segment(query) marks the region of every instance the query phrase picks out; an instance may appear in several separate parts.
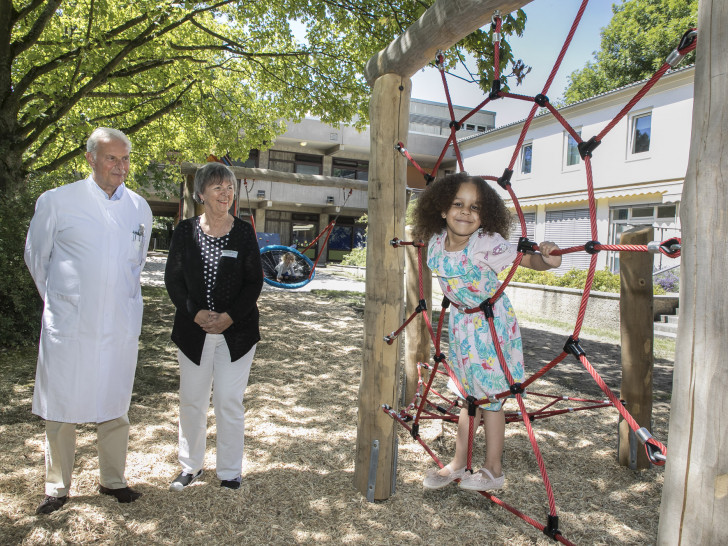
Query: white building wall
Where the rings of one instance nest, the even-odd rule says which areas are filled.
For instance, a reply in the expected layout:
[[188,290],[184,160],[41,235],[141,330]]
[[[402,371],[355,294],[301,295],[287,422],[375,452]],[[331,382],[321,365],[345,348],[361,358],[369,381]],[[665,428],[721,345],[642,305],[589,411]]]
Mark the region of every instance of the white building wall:
[[[596,203],[597,240],[607,244],[610,231],[610,207],[679,201],[688,161],[692,114],[694,68],[690,67],[664,76],[603,139],[601,144],[594,150],[591,162]],[[520,152],[513,166],[512,188],[524,212],[536,212],[535,236],[538,243],[545,234],[544,222],[548,211],[588,208],[586,167],[583,161],[573,166],[566,166],[567,131],[553,115],[547,114],[534,118],[523,143],[532,145],[532,173],[521,173]],[[459,142],[465,170],[474,175],[489,175],[499,177],[510,164],[523,124],[519,123]],[[643,86],[639,85],[611,92],[562,109],[560,113],[585,141],[601,132]],[[651,113],[650,151],[639,154],[631,154],[632,116]],[[598,265],[601,269],[607,264],[607,253],[600,253]],[[510,196],[496,185],[496,187],[510,205]]]

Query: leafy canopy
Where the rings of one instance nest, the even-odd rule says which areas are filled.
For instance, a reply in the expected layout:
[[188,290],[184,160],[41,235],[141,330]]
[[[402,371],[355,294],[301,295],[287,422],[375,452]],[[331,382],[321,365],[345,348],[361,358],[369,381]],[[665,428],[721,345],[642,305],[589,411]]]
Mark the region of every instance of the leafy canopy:
[[[258,0],[179,1],[153,0],[0,0],[0,21],[4,21],[8,32],[0,33],[0,187],[0,192],[25,182],[27,173],[51,173],[62,167],[67,171],[86,171],[82,154],[87,136],[93,128],[104,125],[119,128],[132,137],[135,155],[133,164],[141,173],[152,162],[167,162],[175,158],[200,162],[211,152],[245,158],[251,148],[263,148],[285,129],[284,120],[297,121],[309,113],[329,123],[352,120],[360,125],[366,124],[370,89],[361,75],[366,61],[416,20],[435,0],[278,0],[272,3]],[[479,32],[454,48],[456,52],[486,50],[484,32]],[[521,12],[517,18],[509,17],[505,32],[522,31],[526,16]],[[515,65],[506,44],[504,59]],[[489,66],[478,67],[487,82]]]
[[[610,22],[602,31],[601,49],[595,54],[595,58],[582,69],[571,73],[564,101],[569,104],[651,77],[663,64],[666,58],[677,46],[683,34],[697,24],[698,0],[629,0],[613,6],[613,16]],[[692,52],[684,58],[683,63],[692,63],[696,53]]]

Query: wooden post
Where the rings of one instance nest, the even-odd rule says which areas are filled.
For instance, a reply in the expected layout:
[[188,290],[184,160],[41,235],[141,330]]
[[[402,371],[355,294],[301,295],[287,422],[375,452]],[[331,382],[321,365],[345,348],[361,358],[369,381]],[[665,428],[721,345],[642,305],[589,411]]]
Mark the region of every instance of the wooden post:
[[[417,362],[429,362],[431,342],[425,319],[420,315],[407,326],[405,334],[405,358],[404,363],[405,391],[404,400],[407,405],[411,402],[416,391],[418,378],[417,367]],[[418,248],[413,246],[405,246],[405,255],[406,281],[405,287],[406,295],[406,316],[410,317],[420,303],[419,287],[420,279],[418,261]],[[432,280],[431,271],[426,264],[427,251],[425,247],[422,251],[422,269],[423,295],[428,307],[426,313],[432,318]],[[412,228],[408,226],[405,232],[407,241],[413,241]]]
[[726,394],[728,387],[728,298],[726,288],[728,256],[723,240],[728,228],[728,66],[728,3],[723,0],[700,0],[698,16],[699,39],[696,60],[692,134],[688,167],[684,183],[680,213],[682,229],[681,238],[680,313],[673,380],[668,448],[659,524],[658,544],[709,545],[728,545],[728,417]]
[[197,215],[197,208],[198,204],[193,200],[194,190],[194,173],[185,175],[185,185],[182,200],[182,212],[180,220],[193,217]]
[[[390,246],[393,237],[403,237],[406,200],[406,160],[393,148],[398,141],[407,142],[411,81],[391,73],[376,79],[370,104],[371,155],[369,166],[366,301],[364,321],[364,346],[359,398],[357,449],[354,481],[358,491],[376,500],[388,499],[392,489],[395,436],[395,421],[381,410],[382,403],[396,408],[399,362],[399,342],[388,345],[383,338],[401,325],[403,316],[404,261],[401,251]],[[377,460],[371,461],[375,441],[378,448]],[[370,469],[376,468],[375,475],[370,477]]]
[[[626,403],[626,408],[641,427],[651,430],[653,387],[653,345],[654,323],[652,273],[654,260],[652,253],[620,251],[620,319],[622,376],[620,396]],[[625,420],[619,419],[619,441],[618,458],[619,464],[634,469],[645,469],[651,466],[641,443],[634,434]],[[623,232],[620,241],[621,245],[645,245],[653,240],[654,230],[651,226],[641,226]]]

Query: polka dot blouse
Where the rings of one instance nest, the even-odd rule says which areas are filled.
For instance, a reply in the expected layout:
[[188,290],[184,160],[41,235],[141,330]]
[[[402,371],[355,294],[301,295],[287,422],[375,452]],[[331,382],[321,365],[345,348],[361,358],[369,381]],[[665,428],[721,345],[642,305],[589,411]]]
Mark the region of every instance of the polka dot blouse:
[[198,221],[196,224],[196,233],[202,254],[206,302],[210,311],[217,311],[213,297],[213,291],[217,278],[219,265],[223,250],[227,245],[229,238],[229,233],[221,237],[213,237],[204,233]]

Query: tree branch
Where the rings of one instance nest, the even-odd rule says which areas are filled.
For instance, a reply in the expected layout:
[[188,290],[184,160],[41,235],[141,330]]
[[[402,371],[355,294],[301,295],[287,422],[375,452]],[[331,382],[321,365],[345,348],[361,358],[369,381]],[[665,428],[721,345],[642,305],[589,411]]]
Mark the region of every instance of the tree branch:
[[21,53],[29,48],[37,42],[50,18],[55,14],[57,8],[61,4],[62,0],[48,0],[46,6],[27,33],[21,39],[14,41],[11,45],[11,54],[14,59]]

